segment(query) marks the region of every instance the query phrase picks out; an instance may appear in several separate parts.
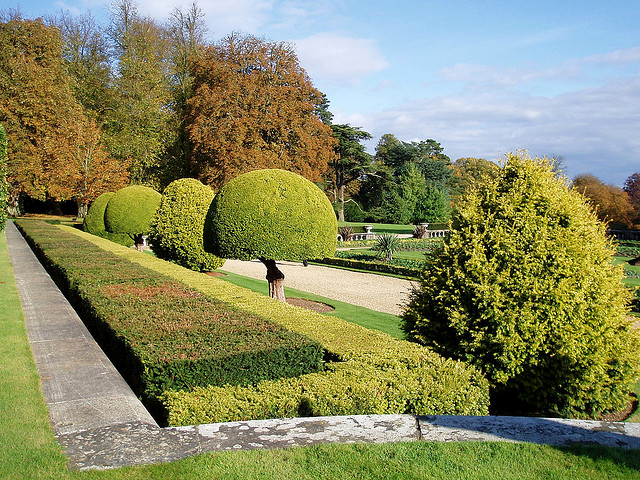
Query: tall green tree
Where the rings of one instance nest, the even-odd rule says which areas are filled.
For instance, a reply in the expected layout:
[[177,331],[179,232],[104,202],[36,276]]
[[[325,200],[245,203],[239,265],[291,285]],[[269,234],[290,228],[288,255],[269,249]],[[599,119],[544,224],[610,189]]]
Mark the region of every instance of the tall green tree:
[[383,136],[376,149],[376,159],[392,168],[395,176],[399,178],[411,164],[416,165],[427,181],[434,183],[440,188],[444,188],[451,175],[451,163],[449,157],[443,153],[443,147],[433,139],[429,139],[417,142],[402,142],[392,135],[388,134]]
[[410,338],[432,347],[438,353],[470,362],[485,373],[490,383],[494,410],[507,409],[514,413],[531,413],[557,416],[592,417],[622,408],[629,400],[629,393],[640,373],[640,334],[628,317],[628,293],[623,283],[623,270],[610,262],[615,250],[606,234],[606,227],[596,217],[582,195],[569,188],[567,178],[557,176],[548,159],[532,159],[525,154],[510,154],[496,178],[483,181],[479,187],[465,192],[452,218],[450,235],[445,238],[442,251],[428,260],[418,289],[414,292],[403,317],[403,328]]
[[314,88],[310,79],[299,63],[293,47],[287,43],[270,42],[251,36],[232,34],[205,50],[194,65],[194,94],[189,101],[188,129],[193,146],[193,167],[200,179],[216,189],[241,173],[263,168],[279,168],[297,173],[313,181],[320,181],[334,155],[335,140],[330,127],[322,122],[317,112],[325,100],[321,92]]
[[331,127],[334,137],[337,141],[335,148],[335,157],[330,163],[329,175],[330,181],[333,191],[333,201],[339,205],[338,216],[338,221],[344,221],[345,197],[345,187],[362,176],[370,167],[372,160],[371,156],[365,151],[365,147],[359,142],[372,138],[369,133],[361,130],[360,127],[356,127],[346,124],[333,124]]
[[113,91],[111,79],[111,60],[108,39],[103,27],[99,26],[90,14],[74,16],[69,11],[63,11],[49,19],[49,23],[59,29],[63,44],[62,54],[71,80],[71,87],[77,100],[83,107],[85,113],[102,125],[105,120],[105,114],[113,109]]
[[117,0],[112,7],[110,34],[116,60],[114,109],[110,112],[108,133],[111,155],[122,160],[130,159],[130,175],[132,183],[141,184],[158,185],[165,159],[166,148],[172,141],[175,130],[171,128],[174,114],[169,107],[170,101],[169,73],[167,64],[168,44],[164,30],[151,19],[143,17],[139,14],[135,3],[131,0]]
[[169,147],[167,154],[167,163],[163,176],[163,183],[168,183],[178,178],[182,178],[193,175],[189,164],[192,148],[188,133],[186,129],[187,101],[193,94],[193,64],[205,47],[207,28],[204,22],[204,14],[195,1],[190,4],[187,10],[177,8],[172,11],[167,26],[167,34],[169,42],[169,64],[171,107],[175,114],[175,123],[173,127],[176,131],[173,144]]

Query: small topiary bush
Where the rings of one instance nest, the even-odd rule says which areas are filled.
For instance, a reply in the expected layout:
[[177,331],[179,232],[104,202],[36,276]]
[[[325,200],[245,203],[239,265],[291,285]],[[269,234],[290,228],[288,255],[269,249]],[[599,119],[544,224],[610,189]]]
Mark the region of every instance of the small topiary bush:
[[149,239],[155,253],[158,257],[175,262],[187,268],[198,271],[210,271],[221,267],[225,260],[203,250],[203,230],[205,218],[214,195],[210,187],[204,185],[196,179],[190,178],[183,178],[170,183],[163,193],[160,205],[151,222]]
[[276,169],[254,171],[238,176],[223,187],[215,198],[209,210],[205,227],[205,249],[226,258],[249,260],[260,258],[298,261],[326,256],[334,253],[337,239],[337,222],[330,203],[325,194],[310,181],[292,172]]
[[130,236],[121,234],[112,233],[107,231],[104,222],[104,216],[107,204],[114,194],[114,192],[106,192],[95,199],[91,205],[83,222],[83,229],[87,232],[100,237],[105,238],[125,246],[130,246],[134,243]]
[[108,202],[105,211],[104,219],[105,227],[108,232],[129,235],[135,242],[139,249],[142,243],[142,235],[149,233],[151,219],[159,206],[161,199],[161,195],[154,190],[148,187],[140,185],[133,185],[118,190]]
[[408,336],[447,356],[467,361],[484,371],[492,386],[492,407],[518,413],[585,417],[593,417],[625,407],[630,391],[640,372],[640,341],[627,316],[628,294],[622,282],[622,268],[612,266],[611,258],[616,252],[605,233],[605,225],[599,222],[583,196],[568,188],[567,179],[557,177],[549,161],[511,154],[495,179],[490,179],[464,194],[452,219],[450,235],[444,239],[442,251],[428,258],[419,289],[415,290],[403,318],[403,327]]

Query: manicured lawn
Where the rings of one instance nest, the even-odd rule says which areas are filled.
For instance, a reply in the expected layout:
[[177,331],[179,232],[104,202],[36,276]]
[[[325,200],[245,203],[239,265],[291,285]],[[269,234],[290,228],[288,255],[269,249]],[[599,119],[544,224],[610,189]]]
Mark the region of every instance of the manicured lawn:
[[627,263],[627,262],[636,257],[614,257],[614,264],[618,265],[622,264],[626,272],[632,275],[629,277],[625,278],[624,283],[628,286],[640,286],[640,266],[634,266]]
[[38,479],[80,479],[139,480],[172,478],[191,480],[221,479],[240,480],[267,479],[356,479],[360,480],[441,479],[616,479],[640,479],[640,452],[608,448],[589,447],[557,448],[526,444],[490,443],[432,443],[420,442],[379,445],[330,445],[315,447],[206,454],[167,464],[125,468],[115,470],[78,472],[67,470],[66,460],[53,436],[40,390],[38,376],[27,340],[21,308],[7,253],[4,234],[0,233],[0,365],[0,478],[15,480]]

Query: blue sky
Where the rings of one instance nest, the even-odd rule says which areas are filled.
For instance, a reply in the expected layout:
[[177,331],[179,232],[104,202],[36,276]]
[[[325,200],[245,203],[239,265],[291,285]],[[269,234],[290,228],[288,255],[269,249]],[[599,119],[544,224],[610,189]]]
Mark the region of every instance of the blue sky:
[[[449,158],[476,157],[498,160],[504,153],[526,148],[533,155],[563,155],[566,174],[571,178],[580,173],[592,173],[607,183],[622,185],[627,176],[640,170],[640,6],[639,0],[469,1],[285,0],[198,0],[198,4],[205,14],[211,41],[237,30],[295,44],[300,61],[318,88],[328,96],[335,123],[349,123],[363,128],[374,136],[367,149],[372,152],[381,135],[391,133],[405,142],[432,138],[440,142]],[[110,0],[63,0],[48,3],[36,0],[3,0],[1,8],[20,8],[24,17],[33,18],[65,9],[78,14],[91,10],[96,19],[107,22]],[[138,0],[139,12],[163,21],[174,7],[188,7],[189,0]]]

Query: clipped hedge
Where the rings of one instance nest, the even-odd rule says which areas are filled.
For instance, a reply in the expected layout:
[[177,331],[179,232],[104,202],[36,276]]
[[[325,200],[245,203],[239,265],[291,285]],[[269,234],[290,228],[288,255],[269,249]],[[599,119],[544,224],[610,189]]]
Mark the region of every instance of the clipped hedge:
[[[378,262],[371,260],[364,260],[349,258],[341,258],[337,256],[335,257],[326,257],[322,259],[313,260],[315,262],[325,264],[370,271],[418,278],[421,273],[421,268],[417,267],[408,267],[386,263]],[[337,255],[338,255],[343,252],[338,252]]]
[[203,230],[205,218],[210,205],[214,197],[213,191],[195,178],[183,178],[170,183],[163,192],[160,205],[151,221],[149,239],[155,253],[158,257],[175,262],[187,268],[198,271],[209,271],[214,270],[222,266],[226,260],[204,251],[203,242]]
[[116,192],[106,192],[96,198],[91,205],[83,222],[83,229],[87,232],[110,240],[125,246],[132,246],[134,242],[129,235],[107,232],[104,221],[105,211],[108,203],[115,193]]
[[188,425],[202,423],[257,419],[316,416],[368,414],[440,414],[483,415],[487,413],[488,394],[485,388],[481,388],[485,381],[481,375],[460,363],[448,361],[434,355],[426,357],[417,355],[398,359],[384,358],[369,358],[328,364],[327,371],[274,381],[266,381],[251,387],[198,387],[189,392],[166,392],[163,398],[169,412],[169,422],[174,425]]
[[[478,370],[462,362],[446,360],[429,349],[414,343],[398,340],[377,330],[371,330],[343,320],[295,307],[212,277],[185,269],[175,264],[133,251],[67,227],[59,228],[87,238],[101,247],[182,282],[210,297],[230,304],[235,307],[276,321],[288,329],[309,337],[321,343],[328,353],[326,358],[334,361],[327,364],[327,369],[315,376],[259,383],[245,388],[228,387],[195,389],[191,392],[166,392],[163,397],[172,424],[189,424],[195,422],[211,422],[296,415],[331,411],[349,414],[366,414],[381,411],[372,407],[383,390],[388,396],[386,413],[445,414],[486,414],[488,410],[488,383]],[[357,392],[362,397],[350,407],[348,397]],[[308,410],[306,398],[314,398],[316,406]],[[378,391],[361,385],[380,385]],[[393,395],[401,396],[403,400],[391,401]],[[302,394],[291,394],[298,389]],[[394,410],[391,406],[403,405]]]
[[323,350],[319,344],[305,336],[287,330],[278,324],[206,296],[178,281],[104,250],[77,235],[41,221],[20,220],[16,223],[26,235],[55,279],[67,292],[101,345],[127,378],[137,394],[153,399],[169,389],[190,389],[196,386],[213,385],[247,385],[267,379],[274,379],[317,371],[322,364]]

